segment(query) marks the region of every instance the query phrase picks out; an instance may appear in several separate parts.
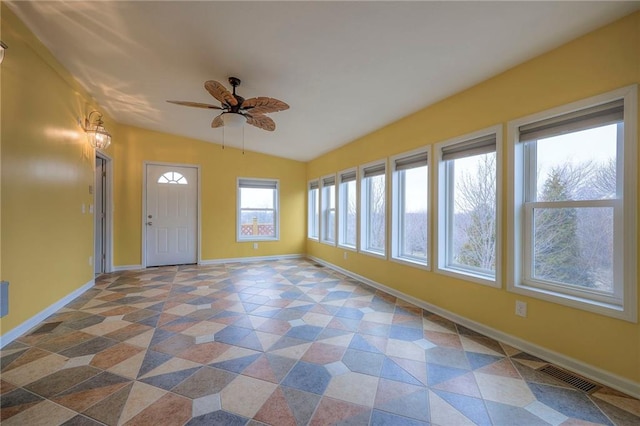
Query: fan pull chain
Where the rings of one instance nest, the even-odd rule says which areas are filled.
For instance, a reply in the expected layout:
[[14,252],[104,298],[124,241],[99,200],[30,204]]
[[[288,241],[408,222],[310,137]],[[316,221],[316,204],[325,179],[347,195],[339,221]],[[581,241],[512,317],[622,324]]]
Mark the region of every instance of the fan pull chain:
[[223,131],[223,139],[222,148],[224,151],[225,147],[225,130],[224,126],[222,127]]
[[[245,127],[243,124],[242,129],[242,153],[244,156],[245,152]],[[234,88],[235,90],[235,87]]]

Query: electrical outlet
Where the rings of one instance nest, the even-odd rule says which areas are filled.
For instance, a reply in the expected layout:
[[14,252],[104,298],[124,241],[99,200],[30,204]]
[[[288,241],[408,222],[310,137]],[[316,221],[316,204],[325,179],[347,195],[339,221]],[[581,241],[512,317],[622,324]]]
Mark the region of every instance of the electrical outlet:
[[89,260],[88,262],[91,267],[93,264],[93,257],[91,256],[89,256]]
[[517,316],[526,317],[527,315],[527,303],[522,301],[516,301],[515,309],[515,313]]
[[258,243],[253,243],[253,249],[255,249],[253,250],[258,249]]
[[346,260],[348,257],[348,255],[346,251],[345,251],[343,255],[343,258]]

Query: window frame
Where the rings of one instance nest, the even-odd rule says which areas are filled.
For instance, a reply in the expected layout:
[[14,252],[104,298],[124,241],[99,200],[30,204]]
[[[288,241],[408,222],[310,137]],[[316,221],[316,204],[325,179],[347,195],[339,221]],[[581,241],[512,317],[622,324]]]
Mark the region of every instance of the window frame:
[[[358,170],[358,178],[360,211],[359,238],[359,252],[364,254],[383,259],[387,259],[388,247],[389,240],[388,235],[388,184],[389,186],[387,158],[361,165]],[[365,185],[369,185],[366,180],[365,174],[366,170],[382,166],[384,170],[381,176],[384,176],[385,181],[384,190],[384,204],[385,202],[384,213],[385,217],[383,222],[384,226],[383,234],[385,239],[382,251],[370,249],[368,244],[370,223],[369,210],[369,190],[364,188]]]
[[[637,152],[638,85],[631,85],[623,88],[555,108],[508,122],[508,138],[510,142],[508,162],[508,187],[509,205],[507,223],[510,237],[508,241],[508,291],[632,322],[637,322],[637,181],[638,177],[636,168]],[[618,288],[621,293],[621,300],[616,301],[611,298],[604,302],[601,297],[593,297],[588,290],[575,292],[557,285],[552,288],[528,281],[526,264],[527,246],[533,237],[526,232],[531,209],[536,206],[525,207],[527,169],[532,165],[526,162],[527,156],[525,144],[519,141],[519,130],[521,126],[579,111],[620,99],[624,102],[624,131],[617,152],[617,170],[621,175],[617,183],[619,195],[614,200],[614,272],[614,289]],[[570,204],[575,207],[585,204],[579,201],[571,201]],[[615,265],[615,259],[622,259],[622,265]],[[540,207],[544,207],[543,203],[538,203]],[[560,203],[554,207],[561,207]]]
[[[315,241],[319,241],[320,231],[320,198],[319,179],[313,179],[308,181],[307,188],[307,238]],[[312,199],[311,193],[311,191],[317,191],[315,199]]]
[[[337,178],[335,174],[322,176],[319,180],[320,186],[320,216],[319,241],[322,243],[334,246],[336,245],[337,235],[337,194],[336,192],[337,188],[336,184]],[[332,237],[326,234],[328,218],[330,211],[333,210],[334,222],[333,236]],[[330,204],[324,204],[330,202],[327,196],[326,191],[333,185],[333,209],[331,209]],[[327,184],[328,180],[333,180],[333,183]]]
[[[432,173],[432,153],[431,146],[427,146],[393,156],[389,159],[391,179],[391,218],[390,222],[391,234],[391,260],[395,262],[406,264],[411,266],[430,271],[431,267],[432,238],[431,231],[431,195]],[[403,256],[401,246],[403,243],[403,232],[404,216],[401,211],[405,195],[404,178],[399,173],[397,169],[397,161],[406,160],[412,157],[423,155],[427,155],[427,186],[426,190],[427,204],[427,247],[425,259],[423,261],[417,257]]]
[[[343,170],[337,173],[337,215],[337,246],[341,248],[354,251],[358,251],[359,239],[359,222],[360,218],[359,213],[359,196],[358,192],[359,188],[358,181],[358,169],[354,167],[349,169]],[[346,221],[345,217],[348,213],[348,209],[346,206],[346,195],[343,184],[347,184],[354,181],[355,213],[355,241],[353,246],[345,242],[346,238]],[[354,180],[343,181],[343,177],[351,174],[352,172],[355,176]]]
[[[236,183],[236,195],[237,199],[236,218],[236,242],[280,241],[280,226],[279,222],[280,216],[279,195],[280,189],[280,184],[279,179],[258,178],[238,177]],[[255,209],[258,210],[273,210],[274,218],[274,236],[266,236],[262,237],[253,235],[249,236],[243,236],[241,231],[242,227],[241,219],[243,210],[248,210],[241,208],[241,192],[243,187],[241,183],[245,182],[250,185],[252,183],[269,185],[273,184],[274,188],[273,199],[273,209]],[[252,186],[243,186],[249,188]]]
[[[502,139],[503,129],[502,125],[496,125],[435,144],[435,156],[436,168],[435,172],[436,204],[435,212],[436,216],[435,243],[434,249],[436,254],[435,269],[437,273],[497,288],[502,287],[502,158]],[[450,207],[454,200],[454,192],[450,189],[453,169],[443,157],[443,148],[463,144],[487,136],[495,135],[496,171],[496,235],[495,272],[493,276],[471,266],[454,264],[450,261],[452,256],[452,246],[451,241],[453,233],[452,214]]]

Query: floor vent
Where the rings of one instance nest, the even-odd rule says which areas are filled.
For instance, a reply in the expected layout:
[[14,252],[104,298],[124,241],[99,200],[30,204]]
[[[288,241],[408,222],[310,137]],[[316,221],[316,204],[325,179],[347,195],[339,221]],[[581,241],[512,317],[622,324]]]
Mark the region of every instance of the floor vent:
[[315,263],[314,266],[320,268],[324,268],[325,266],[321,264],[317,263]]
[[598,385],[594,383],[577,376],[569,372],[560,369],[552,365],[547,365],[537,370],[551,376],[563,382],[568,384],[573,387],[586,393],[594,392],[592,391],[599,389]]
[[49,323],[46,323],[39,327],[30,334],[32,335],[39,334],[48,333],[52,331],[59,326],[62,322],[53,322]]

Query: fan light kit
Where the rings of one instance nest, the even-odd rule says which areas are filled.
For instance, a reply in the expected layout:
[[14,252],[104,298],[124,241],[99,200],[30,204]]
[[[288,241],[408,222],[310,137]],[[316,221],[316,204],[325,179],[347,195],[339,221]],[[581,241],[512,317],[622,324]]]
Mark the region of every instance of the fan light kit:
[[233,127],[237,128],[242,127],[245,122],[246,122],[246,118],[242,114],[230,112],[226,112],[221,114],[222,119],[226,127]]
[[229,77],[228,81],[234,89],[231,94],[221,83],[211,80],[205,82],[204,87],[214,98],[220,102],[220,106],[196,102],[168,100],[167,102],[173,103],[179,105],[201,108],[221,110],[223,112],[215,117],[211,124],[212,129],[224,126],[231,127],[242,127],[245,122],[261,129],[269,131],[274,131],[276,127],[275,122],[265,114],[281,111],[289,109],[289,105],[284,102],[274,98],[266,97],[258,97],[246,99],[236,93],[236,88],[241,84],[241,80],[235,77]]

